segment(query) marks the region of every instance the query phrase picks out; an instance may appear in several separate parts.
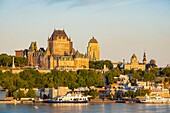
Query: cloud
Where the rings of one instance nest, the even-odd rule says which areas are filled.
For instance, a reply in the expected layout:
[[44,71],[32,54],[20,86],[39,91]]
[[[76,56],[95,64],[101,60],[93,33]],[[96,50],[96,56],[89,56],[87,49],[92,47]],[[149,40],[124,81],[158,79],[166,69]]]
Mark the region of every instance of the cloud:
[[102,2],[107,1],[109,0],[76,0],[68,7],[71,8],[80,7],[90,5],[96,4]]
[[150,0],[113,0],[111,4],[110,3],[110,7],[107,7],[97,11],[98,12],[102,12],[115,9],[123,7],[127,7],[138,3],[149,1]]
[[65,2],[70,2],[75,0],[45,0],[46,4],[49,5],[60,3]]
[[104,8],[99,10],[99,11],[96,12],[101,12],[117,8],[125,7],[136,4],[137,3],[146,1],[148,0],[44,0],[44,1],[47,5],[51,5],[56,4],[69,2],[68,9],[70,9],[78,7],[82,7],[86,6],[93,5],[100,3],[103,3],[101,2],[108,4],[106,3],[110,4],[105,6],[108,6]]
[[147,1],[145,0],[135,0],[137,1],[133,0],[120,0],[120,2],[118,2],[112,5],[112,8],[116,8],[123,7],[135,4],[140,2]]
[[68,9],[75,8],[76,7],[80,7],[90,5],[96,4],[102,2],[109,1],[107,0],[44,0],[48,6],[49,5],[61,3],[70,2],[70,6],[69,4]]

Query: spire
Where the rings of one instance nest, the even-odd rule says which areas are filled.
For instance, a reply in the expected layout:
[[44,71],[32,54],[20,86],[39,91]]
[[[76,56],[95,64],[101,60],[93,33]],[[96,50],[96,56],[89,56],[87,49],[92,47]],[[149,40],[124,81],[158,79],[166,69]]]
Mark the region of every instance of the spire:
[[143,62],[145,65],[147,61],[146,58],[146,53],[144,52],[143,58]]

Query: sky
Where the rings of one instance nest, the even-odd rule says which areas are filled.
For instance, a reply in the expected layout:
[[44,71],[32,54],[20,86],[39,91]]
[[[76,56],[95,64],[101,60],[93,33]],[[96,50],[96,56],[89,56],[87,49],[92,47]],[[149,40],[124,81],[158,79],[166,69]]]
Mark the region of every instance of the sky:
[[15,50],[28,49],[31,43],[32,42],[36,41],[39,48],[42,47],[47,48],[47,40],[54,30],[64,29],[73,42],[74,48],[79,50],[82,53],[86,53],[89,40],[94,36],[97,40],[99,44],[100,48],[101,55],[101,59],[105,60],[107,59],[113,62],[123,61],[124,58],[126,62],[130,62],[131,55],[135,53],[138,58],[139,62],[142,62],[143,53],[146,52],[148,63],[151,59],[155,59],[158,66],[160,67],[164,67],[168,64],[170,64],[170,0],[0,0],[0,53],[6,53],[10,55],[15,55]]

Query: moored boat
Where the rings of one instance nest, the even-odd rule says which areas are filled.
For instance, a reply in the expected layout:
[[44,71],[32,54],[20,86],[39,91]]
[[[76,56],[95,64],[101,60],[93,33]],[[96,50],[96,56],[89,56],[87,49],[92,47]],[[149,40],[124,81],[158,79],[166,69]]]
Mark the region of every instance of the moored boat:
[[139,99],[141,103],[150,104],[159,104],[166,103],[170,103],[170,99],[168,98],[164,98],[158,95],[150,96],[149,96],[146,94],[144,98],[141,98]]
[[89,99],[88,101],[88,96],[84,96],[80,94],[71,95],[69,92],[67,95],[58,97],[55,99],[48,100],[47,103],[88,103]]

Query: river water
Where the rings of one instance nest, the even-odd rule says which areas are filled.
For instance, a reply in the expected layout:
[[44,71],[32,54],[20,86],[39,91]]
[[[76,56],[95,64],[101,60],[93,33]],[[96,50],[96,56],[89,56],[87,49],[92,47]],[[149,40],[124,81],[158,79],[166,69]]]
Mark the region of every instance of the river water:
[[103,103],[105,104],[100,103],[96,103],[80,104],[50,104],[42,103],[40,104],[16,104],[18,105],[10,104],[0,104],[0,113],[38,113],[170,113],[170,104],[132,104],[114,103]]

